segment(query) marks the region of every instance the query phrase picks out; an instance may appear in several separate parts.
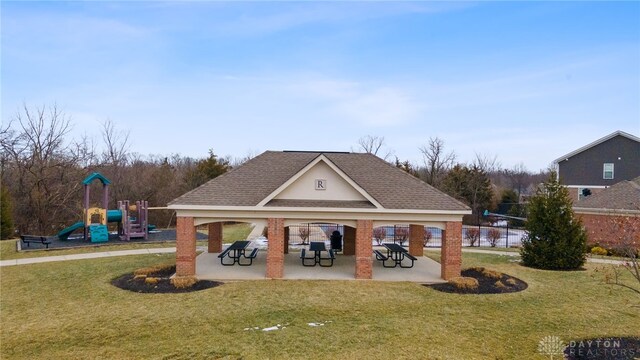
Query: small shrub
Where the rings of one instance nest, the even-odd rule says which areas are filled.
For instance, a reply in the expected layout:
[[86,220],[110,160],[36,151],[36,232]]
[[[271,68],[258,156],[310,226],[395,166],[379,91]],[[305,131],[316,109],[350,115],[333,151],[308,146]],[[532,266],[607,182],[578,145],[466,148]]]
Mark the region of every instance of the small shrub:
[[598,246],[594,246],[590,251],[591,254],[596,255],[606,256],[608,253],[608,251],[607,250],[603,248]]
[[486,269],[485,267],[481,273],[486,276],[493,279],[501,279],[503,275],[502,273],[492,270]]
[[299,227],[298,232],[302,242],[302,244],[306,244],[308,242],[305,242],[309,239],[310,233],[310,231],[308,227]]
[[494,286],[497,288],[503,289],[508,287],[501,281],[499,280],[494,283]]
[[394,242],[398,242],[402,246],[407,239],[409,235],[409,229],[405,227],[395,227],[394,230]]
[[465,232],[465,241],[466,239],[469,243],[470,248],[471,247],[475,246],[475,242],[479,242],[480,237],[480,233],[479,229],[475,228],[467,228]]
[[160,280],[159,278],[155,277],[146,277],[144,281],[145,281],[146,284],[150,284],[153,285],[157,284]]
[[505,282],[509,285],[514,286],[518,283],[517,282],[514,278],[507,278]]
[[487,235],[487,239],[491,247],[496,247],[498,241],[500,240],[501,236],[501,232],[500,230],[495,228],[491,228],[490,230],[489,228]]
[[146,279],[147,275],[134,275],[133,281],[134,280],[142,280]]
[[432,238],[433,236],[432,231],[427,228],[424,229],[423,242],[423,246],[426,247]]
[[478,280],[474,278],[468,277],[456,277],[449,280],[449,283],[459,289],[477,289],[479,285]]
[[378,227],[373,230],[373,236],[379,246],[382,245],[386,237],[386,229],[383,227]]
[[165,264],[161,265],[157,265],[143,268],[135,270],[133,274],[136,275],[134,276],[141,275],[148,276],[159,272],[166,271],[172,268],[175,265],[169,264]]
[[197,278],[193,276],[183,276],[177,277],[178,276],[171,278],[170,283],[175,287],[180,289],[192,287],[192,286],[198,282]]
[[481,267],[474,267],[469,269],[480,273],[484,276],[494,279],[498,280],[502,278],[503,274],[499,272]]

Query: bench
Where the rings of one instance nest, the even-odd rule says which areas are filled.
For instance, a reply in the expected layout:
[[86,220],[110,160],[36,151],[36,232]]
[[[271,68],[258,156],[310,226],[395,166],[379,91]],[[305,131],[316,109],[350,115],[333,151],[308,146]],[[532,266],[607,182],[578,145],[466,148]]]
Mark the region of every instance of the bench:
[[[381,261],[384,268],[394,268],[397,266],[397,262],[389,257],[378,250],[373,251],[376,257],[376,260]],[[393,262],[393,265],[387,265],[385,261],[390,260]]]
[[243,256],[245,259],[249,259],[249,261],[248,263],[244,263],[240,262],[240,259],[238,259],[238,265],[243,266],[248,266],[252,265],[253,259],[255,259],[259,250],[258,248],[254,248],[250,254],[251,255],[247,256],[243,255]]
[[415,262],[417,259],[417,258],[408,253],[404,253],[404,257],[410,259],[411,261],[411,265],[409,266],[403,266],[402,263],[399,264],[401,268],[412,268],[414,264],[414,260]]
[[40,243],[46,246],[47,250],[50,243],[51,245],[51,240],[45,236],[24,235],[23,235],[21,236],[20,237],[22,242],[28,246],[26,247],[30,247],[30,243]]
[[383,253],[378,250],[375,250],[373,251],[376,256],[376,259],[380,261],[386,261],[388,258],[389,257],[383,254]]
[[[302,265],[308,267],[316,266],[315,265],[315,256],[313,257],[306,257],[306,249],[302,249],[301,252],[300,258],[302,261]],[[304,261],[306,260],[314,260],[314,263],[312,264],[308,264]]]
[[[335,255],[333,249],[329,249],[328,252],[329,257],[325,258],[320,258],[319,261],[319,265],[322,267],[329,267],[333,266],[333,263],[335,259]],[[323,264],[322,260],[328,260],[330,261],[329,264]]]
[[223,258],[229,253],[230,249],[228,248],[226,249],[218,255],[218,258]]

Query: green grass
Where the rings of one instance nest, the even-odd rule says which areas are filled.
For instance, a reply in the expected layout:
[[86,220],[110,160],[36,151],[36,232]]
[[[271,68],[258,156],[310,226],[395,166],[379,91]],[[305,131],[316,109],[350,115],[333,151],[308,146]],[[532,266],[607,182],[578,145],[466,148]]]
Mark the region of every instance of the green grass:
[[[175,241],[171,241],[144,243],[126,243],[110,245],[90,245],[83,247],[68,249],[53,249],[33,251],[26,251],[18,252],[16,246],[17,240],[4,240],[0,242],[0,260],[5,260],[26,258],[75,254],[127,250],[154,248],[175,247]],[[237,240],[246,239],[251,230],[250,224],[233,224],[223,226],[223,242],[230,243]],[[197,241],[197,246],[205,246],[207,241]]]
[[[230,359],[296,358],[375,359],[401,358],[458,359],[545,359],[536,353],[538,343],[544,336],[555,335],[565,340],[601,336],[638,336],[637,325],[640,320],[638,296],[627,290],[605,286],[590,265],[587,271],[555,272],[530,269],[509,261],[512,257],[481,254],[463,254],[464,267],[483,266],[510,274],[528,282],[530,287],[524,292],[500,295],[462,295],[441,293],[414,283],[357,281],[253,281],[231,282],[217,288],[185,294],[138,294],[117,289],[109,284],[110,279],[140,267],[174,261],[174,255],[150,255],[28,265],[1,268],[0,317],[0,359],[62,358],[187,359],[225,358]],[[278,324],[288,324],[285,329],[271,332],[245,331],[248,327],[269,327]],[[310,327],[306,323],[332,321],[321,327]],[[438,257],[439,253],[427,252],[430,257]]]

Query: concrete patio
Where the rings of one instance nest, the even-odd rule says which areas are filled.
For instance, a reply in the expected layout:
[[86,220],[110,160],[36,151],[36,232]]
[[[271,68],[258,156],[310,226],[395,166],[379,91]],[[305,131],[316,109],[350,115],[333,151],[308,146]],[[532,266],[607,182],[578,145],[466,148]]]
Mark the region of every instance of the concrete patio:
[[[301,263],[299,250],[293,248],[289,254],[285,254],[284,267],[284,279],[291,280],[354,280],[355,266],[355,256],[348,256],[337,254],[332,267],[304,267]],[[266,268],[266,251],[261,250],[251,266],[222,266],[218,257],[219,253],[202,253],[196,259],[196,276],[201,279],[226,281],[233,280],[265,280]],[[419,257],[412,268],[384,268],[381,262],[373,260],[373,273],[372,280],[381,281],[406,281],[424,283],[435,283],[446,282],[440,277],[441,267],[439,263],[427,257]]]

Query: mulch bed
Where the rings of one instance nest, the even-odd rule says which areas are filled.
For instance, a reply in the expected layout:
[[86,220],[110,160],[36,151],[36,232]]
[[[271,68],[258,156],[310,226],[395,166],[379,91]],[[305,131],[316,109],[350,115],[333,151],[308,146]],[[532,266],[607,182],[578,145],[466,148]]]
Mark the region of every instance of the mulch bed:
[[188,288],[177,288],[170,282],[170,278],[175,272],[175,266],[170,268],[150,274],[151,277],[159,278],[158,282],[154,284],[149,284],[145,282],[145,279],[134,279],[134,273],[128,273],[112,280],[111,284],[122,289],[140,293],[184,293],[212,288],[224,284],[220,282],[207,280],[199,280],[192,286]]
[[636,337],[609,337],[607,338],[601,338],[574,340],[570,341],[564,351],[564,359],[574,360],[591,359],[614,360],[630,360],[640,358],[640,338]]
[[[474,278],[478,280],[478,287],[475,289],[462,289],[457,287],[450,283],[432,284],[424,284],[426,286],[442,292],[464,294],[493,294],[510,293],[522,291],[528,287],[527,283],[519,279],[503,273],[499,281],[505,286],[499,287],[495,285],[498,279],[492,278],[485,275],[481,272],[473,268],[462,271],[462,276]],[[509,283],[513,281],[513,285]]]

